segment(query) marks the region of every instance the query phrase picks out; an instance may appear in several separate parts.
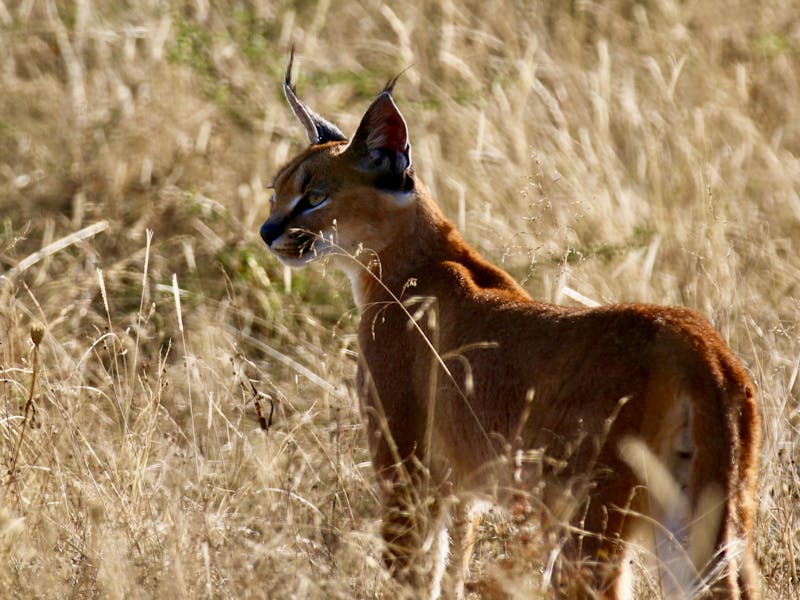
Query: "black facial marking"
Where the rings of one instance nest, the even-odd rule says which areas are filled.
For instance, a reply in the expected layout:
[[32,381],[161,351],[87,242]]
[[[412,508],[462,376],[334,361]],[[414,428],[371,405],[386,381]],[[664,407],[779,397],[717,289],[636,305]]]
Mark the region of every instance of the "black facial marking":
[[[299,215],[313,208],[307,195],[305,193],[293,208],[289,214],[283,217],[276,215],[271,216],[260,228],[260,235],[265,242],[269,247],[284,232],[290,221]],[[310,176],[306,179],[310,182]]]

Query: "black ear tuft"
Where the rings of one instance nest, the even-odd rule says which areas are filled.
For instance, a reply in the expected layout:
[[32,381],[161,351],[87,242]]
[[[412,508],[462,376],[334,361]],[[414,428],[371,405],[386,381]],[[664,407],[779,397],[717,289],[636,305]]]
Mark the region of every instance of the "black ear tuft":
[[413,64],[408,66],[401,71],[388,82],[383,89],[383,93],[387,93],[391,95],[393,91],[394,87],[401,76],[407,71],[412,68]]
[[347,141],[346,136],[334,125],[323,118],[304,104],[296,95],[295,88],[291,82],[291,72],[294,56],[294,47],[292,47],[283,85],[284,93],[295,115],[305,128],[310,145],[320,144],[332,141]]

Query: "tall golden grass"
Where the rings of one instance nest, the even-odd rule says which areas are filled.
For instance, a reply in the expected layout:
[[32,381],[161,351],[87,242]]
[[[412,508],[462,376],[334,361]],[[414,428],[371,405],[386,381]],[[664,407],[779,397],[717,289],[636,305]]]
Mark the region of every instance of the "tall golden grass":
[[[391,588],[380,562],[377,505],[355,397],[355,313],[345,278],[322,265],[287,273],[264,249],[256,231],[268,212],[267,184],[276,170],[305,140],[283,101],[279,87],[290,45],[297,44],[300,97],[351,133],[370,99],[392,75],[413,64],[396,88],[396,99],[409,124],[416,168],[445,210],[482,252],[509,270],[537,297],[561,303],[643,301],[696,307],[720,329],[757,382],[765,432],[756,544],[766,598],[791,598],[798,584],[800,477],[798,466],[800,327],[800,9],[796,2],[525,2],[233,1],[153,2],[0,0],[0,302],[0,450],[4,470],[0,495],[0,591],[18,598],[374,597]],[[472,567],[475,577],[503,577],[506,593],[542,595],[549,555],[515,515],[485,522]],[[645,579],[639,593],[657,597]]]

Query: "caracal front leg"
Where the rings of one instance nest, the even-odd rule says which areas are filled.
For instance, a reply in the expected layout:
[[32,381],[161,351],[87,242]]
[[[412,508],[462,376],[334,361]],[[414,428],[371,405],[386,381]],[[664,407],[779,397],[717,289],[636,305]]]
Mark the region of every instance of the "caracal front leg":
[[416,425],[420,423],[419,414],[414,414],[412,403],[405,399],[393,401],[390,394],[385,394],[384,402],[375,401],[370,397],[362,406],[366,419],[367,435],[382,503],[382,519],[381,534],[385,543],[384,562],[393,578],[418,597],[429,597],[433,586],[431,575],[435,570],[432,564],[431,550],[435,545],[435,536],[441,523],[441,509],[439,482],[424,463],[424,452],[417,441],[425,437],[418,433]]
[[457,501],[451,510],[449,530],[451,542],[445,581],[445,588],[447,597],[457,600],[463,600],[465,596],[465,583],[469,575],[469,566],[476,542],[477,530],[481,517],[480,512],[470,503],[462,499]]

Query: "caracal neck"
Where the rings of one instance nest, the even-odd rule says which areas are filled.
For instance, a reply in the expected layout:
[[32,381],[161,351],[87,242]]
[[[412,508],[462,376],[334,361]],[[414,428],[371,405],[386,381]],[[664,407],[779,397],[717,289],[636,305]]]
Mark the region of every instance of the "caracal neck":
[[362,253],[357,260],[347,257],[340,257],[338,266],[346,272],[351,282],[355,302],[362,314],[367,305],[416,295],[414,281],[421,276],[441,272],[444,265],[461,273],[460,280],[471,287],[486,286],[498,294],[518,300],[532,300],[527,292],[507,273],[485,260],[467,244],[455,227],[444,215],[433,200],[425,187],[417,182],[416,196],[407,209],[396,215],[391,225],[391,239],[384,248],[377,252],[369,250]]

